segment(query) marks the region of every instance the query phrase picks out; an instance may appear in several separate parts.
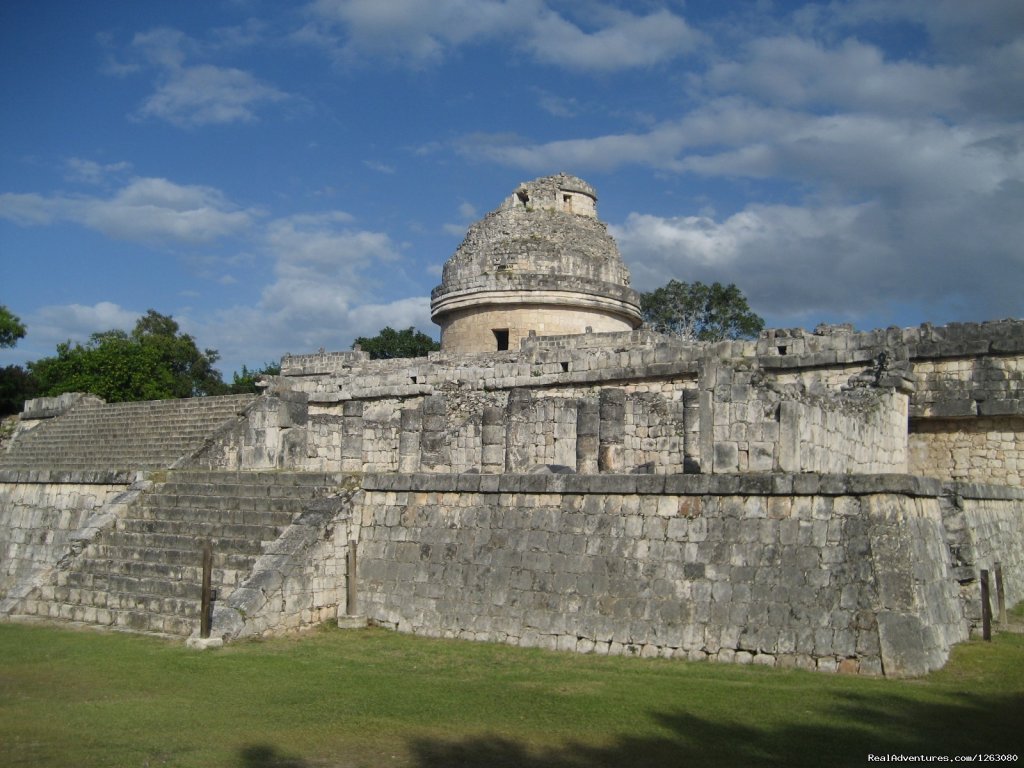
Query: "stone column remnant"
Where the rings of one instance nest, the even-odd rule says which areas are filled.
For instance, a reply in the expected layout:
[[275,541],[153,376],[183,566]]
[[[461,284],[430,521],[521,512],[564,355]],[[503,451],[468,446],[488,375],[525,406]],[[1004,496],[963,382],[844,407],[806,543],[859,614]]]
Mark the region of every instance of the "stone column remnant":
[[401,411],[400,420],[399,449],[398,468],[399,472],[412,473],[419,471],[420,467],[420,445],[422,426],[422,417],[421,408],[408,408]]
[[533,408],[532,394],[526,389],[514,389],[510,392],[507,405],[505,467],[506,471],[511,473],[527,471],[529,467],[532,441],[530,430],[530,421]]
[[682,395],[682,416],[684,467],[684,473],[700,473],[701,469],[700,460],[700,432],[701,428],[700,413],[700,396],[698,390],[685,390]]
[[342,431],[341,460],[341,471],[359,472],[363,470],[363,435],[364,431],[363,416],[364,403],[360,401],[344,401],[342,411],[343,418]]
[[598,463],[598,470],[602,473],[622,472],[624,448],[626,395],[624,390],[613,388],[606,388],[601,390],[599,398],[599,413],[600,417]]
[[584,398],[579,400],[577,410],[576,445],[576,469],[578,474],[598,474],[599,437],[600,429],[600,410],[598,398]]
[[497,406],[488,406],[483,409],[482,416],[481,443],[481,472],[500,474],[505,468],[506,431],[504,421],[504,409]]
[[447,425],[447,410],[444,395],[433,395],[424,399],[422,406],[421,455],[421,465],[426,470],[434,470],[443,471],[448,464]]

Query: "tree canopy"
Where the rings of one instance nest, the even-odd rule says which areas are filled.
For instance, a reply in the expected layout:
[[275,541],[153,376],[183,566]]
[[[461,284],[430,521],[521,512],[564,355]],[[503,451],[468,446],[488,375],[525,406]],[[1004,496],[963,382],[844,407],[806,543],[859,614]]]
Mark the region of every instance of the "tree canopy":
[[745,297],[735,284],[724,286],[718,282],[708,285],[701,282],[687,283],[672,279],[661,288],[641,294],[641,308],[645,325],[658,332],[674,335],[686,340],[713,341],[756,337],[764,326],[764,320],[750,309]]
[[387,326],[374,337],[357,337],[353,344],[353,348],[359,347],[363,351],[368,352],[372,359],[380,359],[421,357],[432,351],[440,350],[440,345],[429,336],[412,327],[399,331]]
[[11,347],[15,346],[18,340],[24,337],[26,333],[26,328],[19,318],[11,312],[6,306],[0,305],[0,348]]
[[233,373],[232,383],[228,387],[228,393],[233,394],[260,393],[260,388],[255,384],[265,376],[279,375],[281,370],[280,365],[276,363],[266,363],[262,368],[250,370],[243,364],[241,372]]
[[28,363],[41,395],[52,396],[71,391],[90,392],[110,402],[179,398],[226,393],[227,388],[214,365],[220,355],[214,349],[199,350],[192,336],[180,332],[177,322],[170,316],[150,310],[138,320],[130,335],[119,329],[93,334],[86,344],[66,342],[57,345],[57,355]]

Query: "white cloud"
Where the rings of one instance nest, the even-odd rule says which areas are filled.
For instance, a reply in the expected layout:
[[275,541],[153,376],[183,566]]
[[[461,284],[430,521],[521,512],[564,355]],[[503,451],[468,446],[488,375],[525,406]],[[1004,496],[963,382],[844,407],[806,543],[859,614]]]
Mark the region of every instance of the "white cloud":
[[963,2],[959,0],[902,0],[894,3],[887,0],[858,0],[847,4],[834,4],[828,9],[831,23],[850,25],[902,22],[922,26],[926,29],[937,52],[945,57],[972,58],[993,48],[1011,43],[1019,38],[1024,27],[1024,6],[1017,0],[986,0],[982,2]]
[[715,92],[739,93],[761,102],[788,107],[837,107],[856,110],[879,110],[890,114],[921,113],[927,115],[961,110],[969,73],[962,67],[930,66],[910,61],[886,61],[880,48],[850,38],[831,50],[818,41],[792,36],[755,39],[749,42],[741,58],[720,61],[712,66],[704,79],[704,84]]
[[261,82],[248,73],[237,69],[202,65],[169,70],[155,93],[148,97],[138,111],[139,117],[158,117],[181,127],[187,127],[238,122],[255,121],[257,108],[269,103],[279,102],[288,98],[285,93]]
[[396,173],[396,169],[394,166],[381,162],[370,160],[365,160],[363,164],[371,170],[388,175],[392,175]]
[[123,161],[114,163],[102,164],[94,161],[73,157],[66,160],[67,170],[66,176],[69,180],[92,184],[101,184],[109,177],[131,169],[131,164]]
[[157,118],[185,128],[256,120],[259,110],[268,105],[289,100],[289,95],[243,70],[206,63],[190,64],[190,60],[250,45],[259,40],[262,34],[262,26],[255,22],[241,27],[213,30],[214,42],[205,44],[175,29],[163,27],[136,34],[131,48],[157,75],[155,90],[143,103],[133,116],[139,119]]
[[688,26],[684,19],[664,9],[642,16],[610,9],[591,14],[592,29],[585,29],[538,0],[393,0],[384,3],[374,0],[316,0],[307,7],[312,22],[292,37],[295,41],[330,49],[338,59],[352,65],[367,56],[383,57],[401,65],[417,67],[434,64],[461,46],[498,40],[529,52],[537,62],[578,71],[603,72],[650,66],[690,53],[700,45],[703,37]]
[[616,13],[614,22],[592,32],[587,32],[563,17],[551,12],[541,14],[532,27],[525,44],[538,61],[579,71],[597,72],[649,67],[694,51],[701,45],[702,36],[686,24],[685,20],[666,10],[661,10],[645,16],[636,16],[623,12]]
[[365,296],[375,277],[366,275],[368,271],[400,259],[398,248],[387,234],[352,228],[352,217],[342,211],[316,215],[291,217],[271,222],[266,229],[265,246],[275,259],[275,281],[263,290],[260,307],[277,316],[290,318],[303,325],[310,321],[336,323],[345,318],[351,306]]
[[50,224],[56,217],[57,209],[60,205],[55,205],[54,201],[35,193],[0,193],[0,217],[24,226],[34,226]]
[[180,185],[162,178],[136,178],[109,198],[57,195],[46,197],[36,194],[0,194],[0,216],[24,225],[44,225],[56,221],[70,221],[100,232],[114,239],[151,243],[170,241],[186,243],[201,243],[244,232],[253,224],[256,215],[254,211],[237,209],[219,190],[200,185]]
[[856,204],[812,206],[753,205],[725,218],[630,214],[624,224],[611,229],[640,289],[649,290],[671,279],[734,282],[747,294],[755,311],[769,315],[773,324],[814,324],[821,320],[877,317],[900,306],[975,307],[973,319],[1020,315],[1018,288],[1024,273],[1024,257],[1015,246],[1024,236],[1024,224],[1006,215],[1011,207],[1024,204],[1024,185],[970,201],[946,201],[931,207],[893,209],[878,201]]
[[[316,0],[309,7],[309,13],[323,26],[307,30],[308,39],[315,39],[329,46],[338,45],[337,55],[351,63],[367,53],[383,56],[416,66],[434,62],[442,58],[447,49],[474,40],[486,39],[506,30],[514,30],[520,27],[524,19],[533,13],[536,3],[528,0],[519,5],[499,0],[393,0],[384,4],[373,0]],[[348,32],[345,40],[339,43],[332,32],[339,25]]]
[[546,112],[556,117],[568,118],[576,116],[580,111],[580,105],[577,99],[573,97],[562,97],[546,91],[540,91],[538,95],[538,105]]
[[131,330],[143,312],[127,309],[113,302],[103,301],[90,306],[78,304],[42,306],[27,316],[26,323],[29,332],[26,338],[23,352],[34,358],[53,355],[57,344],[70,340],[74,342],[85,343],[93,333],[116,329]]

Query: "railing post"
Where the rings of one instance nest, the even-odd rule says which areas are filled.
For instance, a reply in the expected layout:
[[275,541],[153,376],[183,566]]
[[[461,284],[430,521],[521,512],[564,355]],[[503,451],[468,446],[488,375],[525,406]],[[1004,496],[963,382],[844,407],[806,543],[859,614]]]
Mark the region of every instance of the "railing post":
[[1001,562],[995,562],[995,577],[996,597],[1000,627],[1005,628],[1007,620],[1004,586]]
[[211,630],[212,609],[211,611],[212,597],[211,583],[213,554],[211,541],[207,540],[203,545],[202,554],[202,565],[203,569],[202,580],[200,631],[200,637],[204,639],[209,638]]
[[982,618],[983,640],[987,641],[991,641],[991,629],[992,613],[989,594],[989,570],[983,569],[980,573],[980,578],[982,610]]
[[357,540],[349,540],[347,556],[346,599],[346,614],[350,616],[358,615],[357,608]]

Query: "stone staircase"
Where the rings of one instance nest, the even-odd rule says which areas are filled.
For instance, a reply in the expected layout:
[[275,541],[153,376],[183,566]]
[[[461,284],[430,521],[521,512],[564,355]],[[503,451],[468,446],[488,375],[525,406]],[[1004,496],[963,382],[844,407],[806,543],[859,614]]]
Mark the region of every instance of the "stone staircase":
[[254,394],[173,400],[119,403],[82,402],[63,415],[46,421],[17,437],[12,443],[8,452],[0,455],[0,470],[121,470],[167,468],[183,456],[191,455],[224,423],[237,417],[256,398]]
[[94,624],[128,630],[186,637],[199,628],[202,574],[202,544],[209,539],[214,551],[212,582],[218,600],[224,600],[247,577],[264,548],[278,538],[310,501],[320,497],[336,482],[334,476],[321,473],[221,472],[190,470],[170,473],[170,479],[142,494],[115,526],[100,533],[79,555],[57,572],[56,585],[36,588],[13,613],[26,616]]

